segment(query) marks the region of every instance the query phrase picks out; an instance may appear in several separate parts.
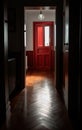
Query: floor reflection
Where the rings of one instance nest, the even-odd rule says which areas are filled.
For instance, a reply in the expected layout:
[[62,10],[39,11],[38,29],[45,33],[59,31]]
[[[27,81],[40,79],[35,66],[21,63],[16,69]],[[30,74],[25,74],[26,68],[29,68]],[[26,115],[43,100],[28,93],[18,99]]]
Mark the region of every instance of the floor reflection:
[[[52,74],[48,73],[30,73],[29,76],[27,74],[27,81],[29,80],[31,84],[31,86],[26,84],[26,88],[20,92],[20,94],[16,95],[18,96],[14,98],[11,103],[13,104],[14,102],[13,108],[12,110],[10,119],[8,119],[8,123],[5,123],[5,124],[1,130],[71,130],[71,127],[68,116],[67,115],[66,109],[64,105],[61,101],[59,96],[54,85],[54,80]],[[33,82],[35,81],[37,81],[38,82]],[[39,79],[38,76],[38,74],[39,75]],[[33,75],[33,78],[32,77]],[[31,79],[30,78],[31,76]],[[37,79],[38,78],[38,81]],[[32,80],[33,79],[33,81]]]
[[[44,86],[46,87],[41,88],[38,92],[36,96],[36,102],[37,100],[36,108],[39,108],[37,112],[40,113],[38,112],[43,112],[44,110],[46,114],[50,114],[51,110],[50,112],[51,104],[51,97],[49,89],[47,85]],[[47,111],[45,111],[45,110],[46,110]]]

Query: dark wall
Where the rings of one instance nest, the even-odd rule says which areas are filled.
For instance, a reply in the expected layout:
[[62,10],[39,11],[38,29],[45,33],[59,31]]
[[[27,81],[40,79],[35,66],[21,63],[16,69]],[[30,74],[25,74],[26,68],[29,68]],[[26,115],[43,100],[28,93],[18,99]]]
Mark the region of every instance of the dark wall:
[[68,100],[68,112],[71,120],[73,124],[76,129],[79,129],[79,117],[80,113],[79,115],[80,102],[79,104],[80,98],[80,85],[79,80],[80,82],[80,77],[79,73],[81,70],[81,66],[78,64],[80,63],[79,60],[80,54],[79,56],[81,42],[80,37],[81,33],[80,28],[81,30],[81,23],[80,19],[81,19],[80,9],[80,5],[81,5],[80,1],[72,3],[74,2],[70,1],[69,4],[69,85]]
[[[6,3],[8,4],[3,5],[5,4],[2,5],[3,8],[0,8],[0,62],[1,60],[0,65],[0,126],[1,126],[3,122],[6,118],[6,114],[9,107],[9,97],[8,74],[8,58],[10,58],[15,57],[16,59],[16,89],[19,90],[23,89],[25,86],[25,78],[24,61],[25,60],[24,57],[25,56],[24,51],[24,28],[24,19],[23,14],[24,16],[24,11],[23,6],[18,7],[14,5],[16,13],[16,17],[15,22],[10,25],[13,25],[13,24],[15,25],[13,29],[12,26],[9,27],[10,34],[8,31],[8,27],[10,24],[8,22],[7,12],[10,7],[10,4]],[[11,3],[11,8],[13,7]],[[8,32],[9,34],[9,36],[11,37],[8,37]],[[14,13],[13,11],[12,15]],[[9,39],[9,43],[8,41]]]
[[[4,61],[4,27],[3,20],[4,16],[3,12],[4,8],[1,8],[0,9],[0,62],[1,60],[0,65],[0,127],[5,117],[5,108],[6,110],[5,106],[6,108],[5,103],[5,93],[4,80],[4,65],[3,67]],[[3,7],[3,5],[1,6]]]
[[24,52],[25,54],[24,49],[25,51],[24,44],[24,12],[23,5],[22,7],[19,3],[19,7],[16,5],[11,3],[10,5],[9,3],[8,10],[8,17],[9,21],[8,25],[9,23],[9,27],[8,34],[9,32],[8,38],[9,42],[8,43],[8,54],[9,58],[15,58],[16,60],[16,91],[20,91],[21,89],[25,87],[25,70],[24,65],[25,67],[24,63],[25,65],[25,57]]
[[56,87],[61,96],[61,99],[63,97],[63,93],[62,89],[63,85],[63,0],[59,1],[58,0],[56,11]]
[[2,8],[0,8],[1,9],[0,12],[0,127],[2,123],[5,119],[6,115],[6,111],[8,107],[8,99],[9,101],[8,92],[8,77],[7,73],[8,75],[7,70],[8,69],[7,66],[8,68],[7,64],[8,48],[8,38],[7,40],[8,36],[7,38],[8,32],[8,26],[7,11],[7,4],[5,3],[3,3]]
[[82,16],[81,15],[82,9],[81,4],[81,0],[80,3],[80,28],[79,41],[79,83],[78,96],[78,126],[82,125],[79,123],[81,123],[80,118],[81,120],[80,113],[81,99],[80,100],[81,97],[81,70],[82,64],[81,59],[82,45],[82,36],[81,38],[82,34],[82,31],[81,26],[82,28],[81,22]]
[[24,2],[24,5],[29,6],[49,6],[47,5],[52,6],[56,5],[56,3],[60,0],[46,0],[48,1],[44,0],[34,0],[36,1],[32,0],[27,2],[27,0],[22,1]]

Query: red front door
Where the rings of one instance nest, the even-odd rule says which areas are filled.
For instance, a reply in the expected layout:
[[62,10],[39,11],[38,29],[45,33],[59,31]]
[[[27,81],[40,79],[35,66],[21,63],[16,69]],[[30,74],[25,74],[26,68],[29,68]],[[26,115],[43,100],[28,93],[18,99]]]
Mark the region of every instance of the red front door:
[[51,60],[51,55],[54,48],[53,39],[53,35],[54,31],[53,33],[54,27],[54,23],[52,22],[34,22],[34,52],[35,56],[34,54],[35,60],[35,69],[40,70],[50,70],[51,68],[51,63],[52,65]]

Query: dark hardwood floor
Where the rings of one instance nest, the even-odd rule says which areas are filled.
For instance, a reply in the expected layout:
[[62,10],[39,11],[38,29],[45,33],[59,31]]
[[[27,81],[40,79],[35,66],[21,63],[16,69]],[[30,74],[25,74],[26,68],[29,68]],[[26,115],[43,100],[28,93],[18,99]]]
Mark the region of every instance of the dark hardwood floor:
[[26,78],[26,85],[25,89],[20,92],[11,102],[11,111],[6,122],[3,126],[1,130],[72,130],[72,129],[68,116],[66,109],[57,92],[55,87],[54,74],[55,73],[43,72],[39,72],[41,73],[35,72],[28,72]]

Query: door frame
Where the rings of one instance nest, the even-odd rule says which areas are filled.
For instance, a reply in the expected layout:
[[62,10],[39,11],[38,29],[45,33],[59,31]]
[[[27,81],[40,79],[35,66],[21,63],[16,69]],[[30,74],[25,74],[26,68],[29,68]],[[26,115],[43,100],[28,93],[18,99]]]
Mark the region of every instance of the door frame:
[[[61,94],[61,92],[63,88],[63,0],[59,1],[60,0],[56,1],[49,1],[51,0],[47,1],[47,6],[50,6],[48,7],[52,6],[52,5],[56,7],[56,62],[55,65],[56,63],[55,71],[56,69],[55,74],[55,85],[60,94]],[[25,2],[23,5],[23,10],[24,8],[25,7],[29,6],[31,7],[40,5],[41,6],[46,6],[46,2],[40,1],[36,2],[35,0],[35,4],[33,0],[30,0],[28,4],[28,2]],[[55,19],[55,16],[54,17]]]

